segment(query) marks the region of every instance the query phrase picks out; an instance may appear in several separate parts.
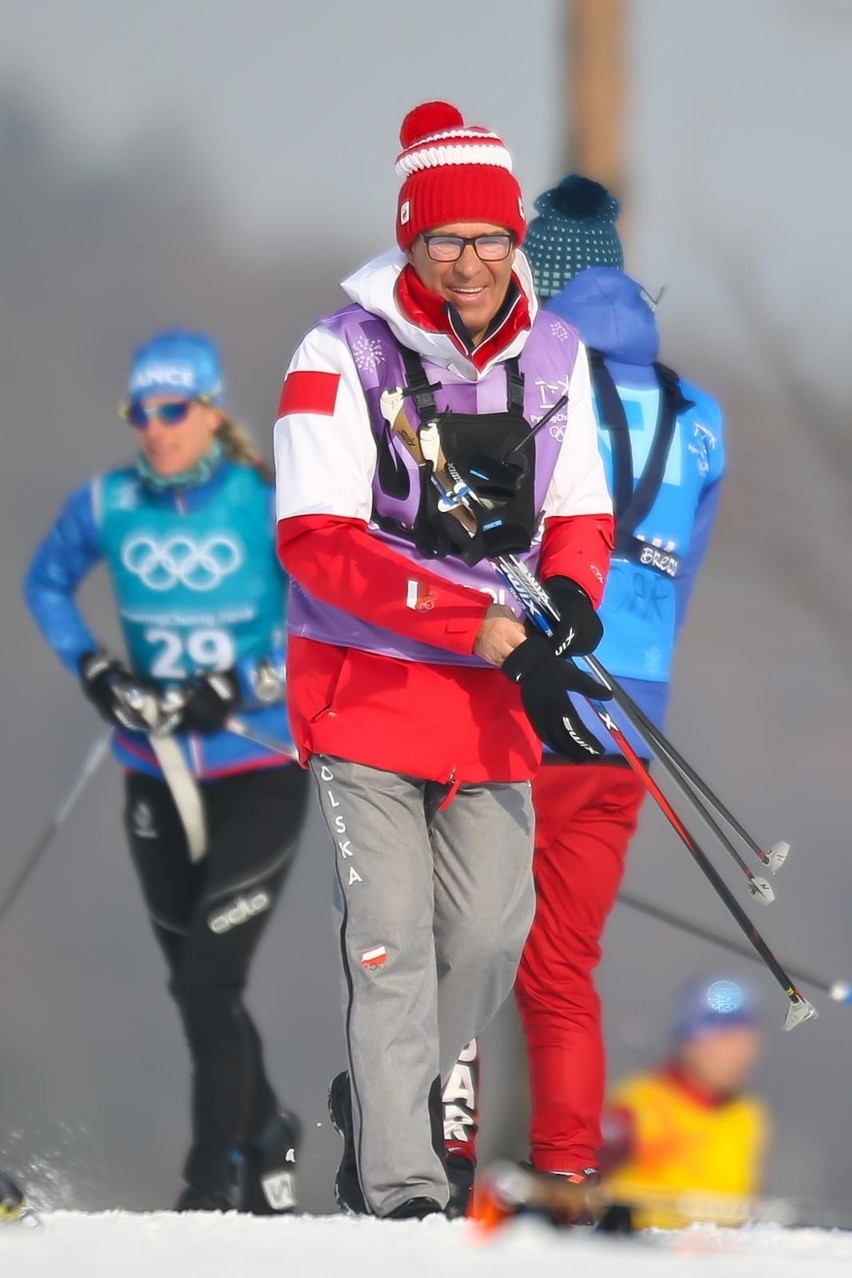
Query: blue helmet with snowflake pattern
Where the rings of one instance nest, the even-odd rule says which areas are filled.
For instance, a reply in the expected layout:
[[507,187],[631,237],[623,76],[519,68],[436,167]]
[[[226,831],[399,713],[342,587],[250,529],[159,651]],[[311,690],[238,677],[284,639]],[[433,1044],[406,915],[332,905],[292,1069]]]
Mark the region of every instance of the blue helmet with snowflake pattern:
[[759,1011],[756,996],[749,985],[738,979],[719,977],[703,977],[689,982],[679,993],[674,1028],[674,1040],[678,1045],[711,1032],[734,1027],[756,1027],[759,1023]]

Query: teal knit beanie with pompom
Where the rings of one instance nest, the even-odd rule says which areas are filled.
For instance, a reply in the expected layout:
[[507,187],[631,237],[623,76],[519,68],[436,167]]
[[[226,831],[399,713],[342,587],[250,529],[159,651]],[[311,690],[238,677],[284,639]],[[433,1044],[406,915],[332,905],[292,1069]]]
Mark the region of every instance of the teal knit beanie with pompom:
[[537,295],[543,300],[557,295],[569,279],[588,267],[607,266],[623,269],[624,261],[622,244],[614,224],[620,212],[620,204],[601,184],[577,174],[570,174],[551,190],[545,192],[536,199],[535,207],[539,215],[529,223],[523,248],[532,268]]

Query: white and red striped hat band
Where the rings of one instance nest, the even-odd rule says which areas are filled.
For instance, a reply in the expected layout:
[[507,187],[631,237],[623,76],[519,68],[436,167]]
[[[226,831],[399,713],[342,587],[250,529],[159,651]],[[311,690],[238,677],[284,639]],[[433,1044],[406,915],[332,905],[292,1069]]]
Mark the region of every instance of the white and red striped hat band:
[[404,151],[398,156],[395,166],[396,175],[405,178],[424,169],[456,164],[475,164],[494,165],[512,172],[512,159],[504,144],[497,134],[483,130],[460,129],[444,131],[430,135]]
[[398,202],[396,231],[398,243],[407,250],[420,233],[433,227],[462,222],[486,222],[506,227],[521,243],[526,227],[520,188],[512,172],[512,161],[509,151],[498,134],[480,126],[465,125],[461,112],[452,104],[436,101],[419,104],[405,117],[400,132],[401,151],[396,160],[395,171],[403,180]]

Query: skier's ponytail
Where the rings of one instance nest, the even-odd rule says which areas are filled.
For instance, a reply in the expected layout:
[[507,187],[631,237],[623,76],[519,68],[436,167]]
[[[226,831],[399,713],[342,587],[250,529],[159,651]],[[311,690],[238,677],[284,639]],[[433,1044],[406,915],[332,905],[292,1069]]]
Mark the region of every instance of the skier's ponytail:
[[234,462],[255,468],[268,482],[274,482],[274,469],[259,453],[248,430],[230,417],[224,417],[218,433],[224,447],[226,456]]

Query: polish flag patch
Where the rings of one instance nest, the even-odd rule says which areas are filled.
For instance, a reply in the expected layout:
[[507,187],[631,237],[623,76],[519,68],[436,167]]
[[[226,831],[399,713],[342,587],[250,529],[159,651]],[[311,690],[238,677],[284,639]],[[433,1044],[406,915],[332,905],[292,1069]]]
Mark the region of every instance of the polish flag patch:
[[326,416],[333,416],[341,374],[306,370],[290,372],[284,381],[278,408],[278,417],[299,413],[308,413]]
[[387,961],[387,951],[385,945],[379,945],[363,952],[360,962],[360,966],[365,969],[372,970],[383,967]]

